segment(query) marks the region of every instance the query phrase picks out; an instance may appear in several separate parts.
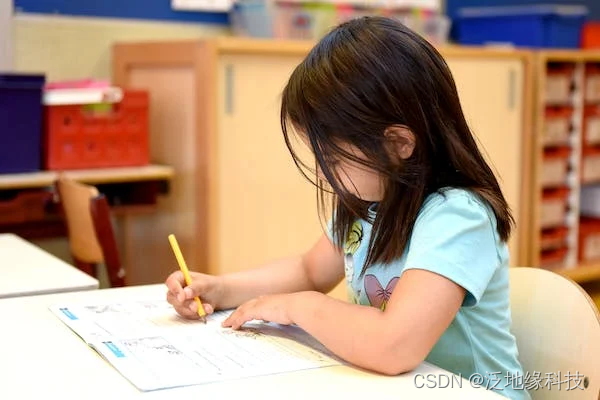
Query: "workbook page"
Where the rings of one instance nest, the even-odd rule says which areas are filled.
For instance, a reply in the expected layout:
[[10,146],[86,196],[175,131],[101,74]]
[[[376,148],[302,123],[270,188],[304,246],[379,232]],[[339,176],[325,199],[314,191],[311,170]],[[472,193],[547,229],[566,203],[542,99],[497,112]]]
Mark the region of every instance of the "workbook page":
[[145,391],[285,372],[339,365],[339,360],[312,337],[296,326],[284,326],[256,321],[245,324],[242,330],[237,331],[221,327],[221,323],[232,311],[221,311],[208,316],[206,324],[181,318],[166,301],[138,301],[140,302],[105,304],[59,305],[51,308],[55,315],[99,353],[139,389]]

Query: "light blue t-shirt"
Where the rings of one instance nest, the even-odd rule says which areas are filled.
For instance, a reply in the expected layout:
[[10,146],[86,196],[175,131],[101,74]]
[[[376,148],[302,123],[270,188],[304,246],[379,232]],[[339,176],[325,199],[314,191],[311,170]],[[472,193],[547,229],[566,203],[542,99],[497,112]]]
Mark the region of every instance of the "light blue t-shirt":
[[[367,255],[372,225],[364,220],[356,221],[344,245],[346,282],[350,301],[384,309],[398,280],[404,271],[410,269],[428,270],[443,276],[464,288],[467,292],[464,301],[455,318],[428,355],[426,361],[466,378],[483,379],[480,386],[492,388],[508,398],[522,400],[531,398],[523,386],[523,371],[519,361],[515,338],[510,332],[511,318],[509,304],[509,255],[507,245],[498,237],[495,216],[491,209],[477,196],[466,190],[448,189],[442,192],[428,195],[418,215],[408,246],[400,259],[388,265],[374,264],[360,275]],[[373,209],[370,216],[376,216]]]

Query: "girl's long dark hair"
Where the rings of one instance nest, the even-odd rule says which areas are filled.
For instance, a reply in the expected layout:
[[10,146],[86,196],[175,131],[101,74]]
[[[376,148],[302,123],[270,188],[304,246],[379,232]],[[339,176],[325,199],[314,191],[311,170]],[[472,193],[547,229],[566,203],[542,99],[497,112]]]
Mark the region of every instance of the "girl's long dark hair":
[[[328,182],[317,182],[321,216],[325,213],[325,192],[328,185],[333,193],[333,232],[336,243],[341,246],[356,218],[369,219],[368,203],[358,198],[342,185],[333,164],[340,159],[353,160],[379,173],[384,179],[384,197],[378,204],[364,270],[375,262],[388,263],[402,255],[409,240],[419,211],[427,195],[448,187],[463,188],[471,191],[488,203],[496,216],[498,235],[507,242],[514,221],[495,176],[483,157],[465,120],[452,74],[443,58],[434,47],[421,37],[397,21],[382,17],[362,17],[342,24],[326,35],[294,70],[282,94],[281,123],[286,143],[296,164],[306,177],[305,164],[291,142],[291,129],[303,136],[314,154],[316,164]],[[384,134],[386,128],[394,125],[407,127],[415,136],[415,149],[409,158],[399,161],[389,153],[389,141]],[[340,144],[352,145],[365,155],[367,160],[357,157]]]

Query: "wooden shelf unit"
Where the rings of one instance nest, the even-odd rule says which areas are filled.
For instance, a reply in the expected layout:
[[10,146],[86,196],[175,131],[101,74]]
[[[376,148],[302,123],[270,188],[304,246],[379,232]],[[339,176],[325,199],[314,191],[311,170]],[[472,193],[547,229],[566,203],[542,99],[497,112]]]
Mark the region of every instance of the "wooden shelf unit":
[[580,225],[581,213],[580,207],[582,187],[588,183],[583,180],[584,159],[583,155],[590,146],[585,142],[586,106],[600,103],[600,80],[598,84],[598,99],[590,100],[587,93],[592,77],[587,72],[591,66],[600,66],[600,52],[576,50],[551,50],[535,52],[535,128],[532,171],[535,178],[532,183],[531,205],[531,249],[529,265],[547,268],[564,275],[578,282],[587,282],[600,279],[600,259],[584,260],[580,258],[581,235]]
[[576,268],[559,269],[555,271],[568,277],[579,283],[589,282],[594,281],[599,281],[600,277],[600,261],[595,262],[586,262],[578,264]]

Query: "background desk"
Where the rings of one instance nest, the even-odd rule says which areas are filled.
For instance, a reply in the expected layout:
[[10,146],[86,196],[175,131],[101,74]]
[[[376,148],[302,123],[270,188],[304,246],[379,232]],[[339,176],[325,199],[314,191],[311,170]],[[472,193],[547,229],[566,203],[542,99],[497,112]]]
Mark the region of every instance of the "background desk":
[[[121,252],[121,258],[127,271],[127,284],[155,283],[162,282],[166,276],[165,269],[170,270],[178,267],[174,265],[163,266],[159,263],[138,262],[134,255],[139,248],[150,248],[157,245],[152,243],[154,239],[148,226],[163,226],[180,237],[180,232],[171,228],[173,219],[184,218],[175,207],[164,207],[166,195],[170,193],[176,170],[172,166],[156,165],[137,167],[127,167],[63,171],[65,176],[78,181],[96,186],[100,192],[106,195],[111,205],[111,213],[115,218],[115,231]],[[66,228],[60,213],[60,208],[54,200],[52,191],[54,183],[58,177],[58,171],[41,171],[40,172],[13,174],[0,174],[0,233],[14,233],[41,246],[66,261],[72,263],[66,237]],[[144,229],[138,229],[137,221],[144,221]],[[165,234],[159,239],[168,247]]]
[[[0,174],[0,232],[14,232],[25,238],[30,239],[66,236],[65,227],[52,200],[51,191],[59,173],[55,171],[40,171],[31,173],[9,174]],[[149,165],[138,167],[112,168],[64,171],[65,176],[74,180],[97,186],[100,192],[107,195],[114,214],[121,215],[154,211],[158,195],[168,193],[170,182],[174,175],[174,168],[167,166]],[[29,209],[27,213],[21,212],[24,207]],[[32,196],[27,200],[23,196],[28,194]]]
[[[95,279],[28,242],[13,234],[0,234],[0,298],[71,291],[97,289],[99,282]],[[1,325],[6,326],[6,321]]]
[[0,321],[12,321],[0,329],[0,399],[17,398],[21,399],[61,397],[67,399],[173,399],[180,398],[211,399],[230,398],[291,399],[332,398],[365,400],[384,397],[414,399],[479,400],[504,398],[491,392],[470,387],[469,383],[464,381],[462,389],[458,387],[442,389],[418,389],[414,382],[415,374],[437,374],[450,376],[449,373],[424,363],[416,371],[396,377],[385,377],[345,366],[340,366],[233,381],[151,392],[141,393],[48,310],[48,306],[58,303],[89,301],[104,301],[109,302],[152,297],[161,299],[166,293],[165,285],[152,285],[114,289],[0,300]]

